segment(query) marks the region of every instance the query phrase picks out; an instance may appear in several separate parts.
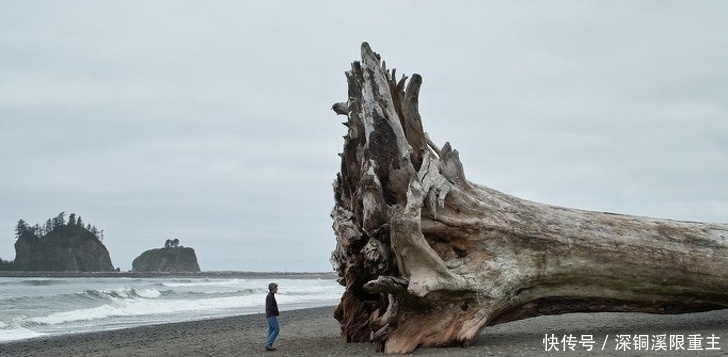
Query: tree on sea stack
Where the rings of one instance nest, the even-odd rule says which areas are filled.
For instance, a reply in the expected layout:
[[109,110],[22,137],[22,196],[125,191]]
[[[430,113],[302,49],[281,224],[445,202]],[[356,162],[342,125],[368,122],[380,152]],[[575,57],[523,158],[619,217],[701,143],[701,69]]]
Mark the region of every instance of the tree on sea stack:
[[334,183],[335,206],[332,212],[337,243],[331,258],[341,283],[346,288],[335,313],[347,342],[373,342],[379,352],[407,354],[418,347],[466,346],[487,326],[544,315],[578,312],[642,312],[666,314],[728,308],[728,225],[659,219],[557,207],[520,199],[467,180],[457,152],[448,142],[440,148],[425,134],[418,109],[418,96],[422,80],[418,74],[397,79],[394,69],[390,71],[366,42],[361,47],[361,61],[354,62],[346,75],[348,82],[348,101],[334,104],[335,113],[347,116],[341,167]]

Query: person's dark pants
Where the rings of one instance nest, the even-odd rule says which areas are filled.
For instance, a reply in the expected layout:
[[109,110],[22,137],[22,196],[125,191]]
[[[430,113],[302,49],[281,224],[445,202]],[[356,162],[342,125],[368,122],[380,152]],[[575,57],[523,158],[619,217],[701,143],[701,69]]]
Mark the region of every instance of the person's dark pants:
[[267,318],[268,324],[269,325],[268,336],[266,342],[266,347],[268,348],[272,348],[273,344],[279,333],[279,325],[277,316],[272,316]]

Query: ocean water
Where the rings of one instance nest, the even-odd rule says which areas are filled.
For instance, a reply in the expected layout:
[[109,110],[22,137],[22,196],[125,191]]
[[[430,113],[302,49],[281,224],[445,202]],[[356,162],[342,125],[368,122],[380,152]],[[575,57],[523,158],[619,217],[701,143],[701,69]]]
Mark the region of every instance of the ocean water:
[[120,277],[98,278],[81,277],[73,278],[0,278],[0,343],[49,335],[58,335],[115,329],[172,322],[188,321],[264,312],[268,283],[274,281],[279,284],[279,291],[276,297],[281,311],[304,308],[337,305],[344,290],[334,279],[299,278],[285,279],[269,279],[237,277],[204,277],[124,278]]

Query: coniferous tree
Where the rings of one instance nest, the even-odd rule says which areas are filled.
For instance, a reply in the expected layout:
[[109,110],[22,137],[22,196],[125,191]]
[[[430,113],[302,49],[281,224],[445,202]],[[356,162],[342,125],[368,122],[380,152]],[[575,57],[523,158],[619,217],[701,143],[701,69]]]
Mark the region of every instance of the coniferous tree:
[[45,235],[49,233],[53,228],[53,224],[51,219],[48,219],[46,222],[42,236],[43,235]]
[[22,219],[20,219],[17,224],[15,230],[16,239],[18,239],[19,238],[29,230],[29,228],[26,222]]
[[175,248],[179,247],[179,239],[175,238],[174,240],[169,240],[171,239],[166,240],[165,243],[164,248]]
[[91,225],[91,227],[89,230],[97,239],[102,240],[102,238],[100,238],[102,235],[102,230],[100,230],[95,226]]
[[14,261],[5,261],[0,258],[0,271],[10,271],[14,270]]
[[85,226],[81,216],[74,213],[70,213],[67,222],[65,218],[65,212],[60,212],[56,217],[47,219],[44,225],[37,224],[31,226],[25,221],[20,219],[15,228],[15,233],[16,239],[25,234],[31,234],[37,238],[42,238],[47,235],[56,228],[65,225],[75,225],[84,228],[95,236],[99,241],[103,241],[104,235],[104,230],[100,229],[93,225],[89,224]]
[[60,212],[57,217],[53,218],[53,228],[56,228],[60,226],[65,225],[65,212]]

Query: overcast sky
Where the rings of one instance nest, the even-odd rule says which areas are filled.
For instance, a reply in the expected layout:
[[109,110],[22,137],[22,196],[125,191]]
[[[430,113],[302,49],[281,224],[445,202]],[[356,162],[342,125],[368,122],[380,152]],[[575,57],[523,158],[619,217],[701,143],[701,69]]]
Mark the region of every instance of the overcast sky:
[[14,228],[19,219],[38,224],[62,212],[74,212],[102,230],[114,265],[129,271],[133,258],[174,238],[195,249],[202,270],[295,271],[330,271],[329,256],[335,245],[329,214],[333,205],[332,182],[336,174],[346,129],[330,109],[332,103],[347,99],[345,72],[359,56],[360,43],[365,40],[399,73],[423,75],[420,103],[425,129],[438,145],[448,140],[460,153],[468,180],[530,200],[569,207],[684,220],[728,222],[728,2],[722,1],[365,1],[1,1],[0,6],[0,258],[14,260]]

